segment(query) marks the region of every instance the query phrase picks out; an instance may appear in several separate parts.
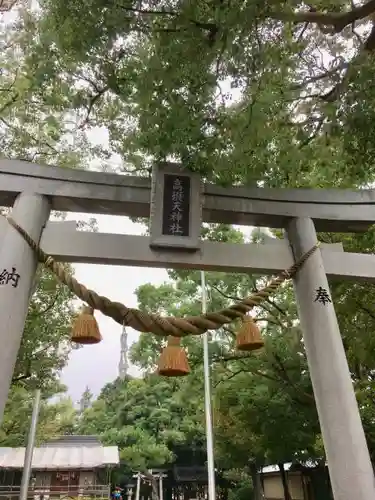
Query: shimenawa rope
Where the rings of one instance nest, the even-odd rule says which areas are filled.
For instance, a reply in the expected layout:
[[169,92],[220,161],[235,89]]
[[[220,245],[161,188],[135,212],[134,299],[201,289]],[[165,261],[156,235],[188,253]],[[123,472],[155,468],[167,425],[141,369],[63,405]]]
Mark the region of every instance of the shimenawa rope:
[[159,336],[166,336],[183,337],[187,335],[199,335],[208,330],[214,330],[237,319],[241,319],[254,307],[258,305],[275,291],[284,282],[294,276],[304,263],[319,247],[319,243],[316,244],[307,252],[292,266],[273,279],[262,289],[225,309],[215,312],[211,312],[198,316],[188,316],[183,318],[167,317],[162,317],[156,314],[149,314],[134,308],[128,308],[124,304],[112,301],[106,297],[99,295],[95,291],[88,289],[65,270],[63,266],[45,253],[23,228],[18,225],[11,216],[6,214],[6,218],[11,225],[24,239],[37,255],[39,261],[43,263],[45,267],[52,271],[60,281],[68,287],[75,295],[94,309],[98,310],[122,325],[129,326],[140,332],[149,332]]

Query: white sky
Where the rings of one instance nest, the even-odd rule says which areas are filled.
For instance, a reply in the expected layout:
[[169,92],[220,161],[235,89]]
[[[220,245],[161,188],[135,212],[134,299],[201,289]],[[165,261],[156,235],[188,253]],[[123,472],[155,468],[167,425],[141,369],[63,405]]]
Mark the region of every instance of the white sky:
[[[87,385],[96,397],[105,384],[114,380],[118,375],[118,365],[120,357],[120,338],[122,327],[111,319],[96,311],[95,315],[98,321],[103,340],[99,344],[86,346],[72,352],[68,363],[62,373],[62,382],[68,386],[68,392],[75,402],[79,400]],[[120,301],[131,307],[137,306],[137,301],[134,292],[140,285],[147,283],[158,285],[165,281],[168,277],[165,269],[154,269],[133,267],[78,264],[74,266],[76,273],[76,278],[89,288],[116,301]],[[143,234],[145,230],[144,226],[132,222],[126,217],[100,215],[96,217],[100,232],[123,234]],[[128,345],[137,340],[139,333],[128,327]],[[82,214],[69,214],[68,220],[86,220],[89,216]],[[135,375],[139,373],[135,367],[131,367],[128,374]]]

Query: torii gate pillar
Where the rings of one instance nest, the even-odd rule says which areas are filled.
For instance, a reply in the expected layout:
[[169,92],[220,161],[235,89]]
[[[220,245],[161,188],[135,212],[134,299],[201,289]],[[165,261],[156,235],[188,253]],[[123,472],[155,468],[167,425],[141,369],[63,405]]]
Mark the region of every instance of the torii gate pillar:
[[[0,316],[1,320],[0,333],[0,365],[1,369],[0,384],[0,422],[2,421],[4,409],[6,403],[24,327],[37,264],[36,255],[20,234],[10,225],[10,224],[9,223],[0,247]],[[12,213],[12,217],[35,241],[39,241],[42,230],[49,216],[50,206],[47,198],[39,195],[26,193],[19,195],[15,202]]]
[[[333,304],[330,297],[329,287],[320,250],[318,250],[306,261],[295,277],[294,284],[299,314],[310,372],[328,464],[332,487],[335,500],[375,500],[375,486],[373,470],[361,421],[344,349]],[[293,220],[286,231],[296,260],[318,242],[313,221],[307,217]],[[317,298],[317,290],[323,290],[329,293],[321,303]],[[338,252],[337,259],[341,258]]]

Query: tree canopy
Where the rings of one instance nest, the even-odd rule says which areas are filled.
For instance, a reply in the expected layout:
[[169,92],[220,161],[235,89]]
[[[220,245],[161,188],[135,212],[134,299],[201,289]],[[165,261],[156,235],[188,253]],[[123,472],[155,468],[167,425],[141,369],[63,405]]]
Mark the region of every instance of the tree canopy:
[[[373,92],[371,87],[375,30],[373,26],[374,1],[354,3],[347,1],[281,2],[183,1],[170,0],[141,2],[92,0],[83,3],[76,0],[42,0],[37,11],[25,11],[13,30],[2,36],[3,82],[0,103],[4,154],[25,156],[49,163],[84,167],[94,160],[105,166],[111,157],[124,170],[145,174],[153,160],[173,158],[218,184],[257,184],[272,186],[358,186],[371,182],[373,175]],[[108,140],[106,146],[89,143],[87,131],[105,134]],[[74,141],[68,138],[73,131]]]
[[186,444],[190,447],[201,445],[204,438],[204,420],[198,400],[198,395],[188,397],[187,393],[180,390],[181,381],[177,380],[167,380],[154,375],[150,375],[144,379],[134,379],[128,378],[123,381],[119,379],[103,388],[100,396],[84,414],[79,428],[80,432],[99,434],[104,443],[119,445],[121,458],[130,469],[146,471],[147,468],[161,466],[173,462],[173,453],[177,447]]

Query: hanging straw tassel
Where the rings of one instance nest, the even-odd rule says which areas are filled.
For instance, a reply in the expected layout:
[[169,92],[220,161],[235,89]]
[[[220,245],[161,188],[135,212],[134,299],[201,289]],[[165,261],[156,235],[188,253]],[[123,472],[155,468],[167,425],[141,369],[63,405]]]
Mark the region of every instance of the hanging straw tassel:
[[261,335],[261,333],[258,327],[250,316],[244,316],[243,323],[237,334],[236,339],[236,346],[238,350],[243,351],[252,351],[260,349],[264,346],[264,341]]
[[99,329],[98,324],[94,316],[94,309],[88,306],[84,306],[80,314],[76,318],[73,323],[71,338],[71,341],[80,344],[95,344],[99,343],[102,339]]
[[162,350],[158,364],[158,374],[162,376],[171,377],[187,376],[190,372],[190,368],[188,362],[186,353],[184,349],[181,345],[181,339],[173,336],[169,336],[167,346]]

